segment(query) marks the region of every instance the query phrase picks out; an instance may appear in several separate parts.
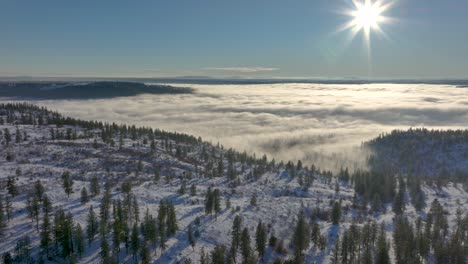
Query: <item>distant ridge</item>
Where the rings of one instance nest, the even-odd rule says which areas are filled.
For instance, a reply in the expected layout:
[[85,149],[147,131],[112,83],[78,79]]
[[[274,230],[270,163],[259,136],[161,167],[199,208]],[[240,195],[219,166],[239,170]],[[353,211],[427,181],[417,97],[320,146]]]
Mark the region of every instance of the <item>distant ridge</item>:
[[101,82],[80,83],[58,82],[0,82],[0,97],[16,98],[49,99],[92,99],[109,98],[125,96],[133,96],[141,94],[180,94],[191,93],[194,91],[190,88],[182,88],[165,85],[147,85],[142,83],[130,82],[99,81]]

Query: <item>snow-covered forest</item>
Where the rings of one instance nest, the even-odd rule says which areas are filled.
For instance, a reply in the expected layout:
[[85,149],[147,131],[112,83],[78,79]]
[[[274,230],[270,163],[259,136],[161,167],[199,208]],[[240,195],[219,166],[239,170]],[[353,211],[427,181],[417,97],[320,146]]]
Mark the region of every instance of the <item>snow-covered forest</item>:
[[382,136],[366,144],[376,151],[369,161],[370,167],[352,171],[344,167],[337,174],[309,163],[273,160],[262,154],[253,154],[225,148],[219,144],[204,141],[198,137],[147,127],[79,120],[26,103],[0,104],[0,252],[3,263],[277,263],[466,263],[468,256],[468,223],[467,162],[468,131],[401,131]]

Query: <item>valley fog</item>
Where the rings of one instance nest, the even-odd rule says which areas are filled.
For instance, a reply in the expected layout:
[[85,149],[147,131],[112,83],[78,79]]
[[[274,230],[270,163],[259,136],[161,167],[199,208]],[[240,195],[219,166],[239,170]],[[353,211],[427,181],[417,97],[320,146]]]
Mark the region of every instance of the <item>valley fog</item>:
[[33,103],[47,107],[73,117],[89,120],[98,120],[147,126],[164,130],[182,132],[199,136],[206,140],[242,151],[254,152],[258,155],[266,154],[278,160],[302,160],[305,165],[314,164],[320,168],[336,170],[343,166],[352,168],[364,166],[367,152],[358,150],[362,142],[394,129],[406,129],[410,127],[442,128],[447,129],[465,128],[468,123],[468,89],[447,85],[409,84],[327,84],[290,83],[284,84],[230,85],[171,84],[177,87],[191,87],[195,89],[194,94],[167,95],[146,95],[94,100],[61,100],[33,101]]

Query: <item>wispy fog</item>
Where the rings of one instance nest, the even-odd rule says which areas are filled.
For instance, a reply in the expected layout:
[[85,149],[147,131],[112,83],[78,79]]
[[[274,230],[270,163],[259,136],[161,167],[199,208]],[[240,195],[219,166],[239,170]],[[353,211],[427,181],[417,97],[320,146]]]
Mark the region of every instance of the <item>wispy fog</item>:
[[295,160],[300,159],[307,164],[314,163],[322,168],[337,168],[344,163],[349,166],[357,166],[365,160],[364,154],[356,151],[355,146],[360,146],[361,142],[396,128],[406,129],[412,126],[442,128],[466,128],[468,124],[468,89],[445,85],[407,84],[291,84],[232,85],[205,85],[175,84],[174,86],[195,88],[195,94],[173,95],[148,95],[100,100],[74,101],[40,101],[34,102],[74,117],[89,119],[103,120],[155,127],[166,130],[190,133],[241,151],[246,150],[250,152],[265,153],[270,157],[285,160]]

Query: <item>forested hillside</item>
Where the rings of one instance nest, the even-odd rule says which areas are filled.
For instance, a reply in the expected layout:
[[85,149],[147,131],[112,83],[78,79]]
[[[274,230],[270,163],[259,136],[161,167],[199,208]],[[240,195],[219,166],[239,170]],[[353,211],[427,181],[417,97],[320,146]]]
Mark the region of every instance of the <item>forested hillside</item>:
[[193,89],[187,88],[173,87],[165,85],[147,85],[142,83],[128,82],[119,82],[101,81],[99,82],[76,83],[64,82],[0,82],[0,97],[43,99],[91,99],[110,98],[124,96],[133,96],[141,94],[172,94],[191,93]]
[[[221,144],[207,142],[198,137],[146,127],[78,120],[31,104],[0,104],[0,254],[5,263],[249,263],[466,263],[468,255],[468,194],[455,176],[435,184],[425,178],[398,173],[394,163],[385,166],[385,158],[379,158],[379,169],[350,171],[344,168],[337,174],[300,162],[277,161],[268,157],[224,148]],[[455,146],[468,144],[465,132],[439,132],[437,137],[450,138]],[[424,144],[436,140],[431,133],[426,139],[419,131],[414,144]],[[382,144],[391,137],[381,137],[368,144]],[[433,152],[446,150],[434,143]],[[388,143],[399,154],[396,143]],[[450,175],[454,175],[453,167],[447,166]]]
[[392,170],[392,171],[421,177],[444,181],[451,180],[466,182],[468,181],[468,130],[444,130],[410,129],[406,131],[395,130],[390,133],[382,135],[367,143],[375,155],[370,159],[370,165],[375,169]]

